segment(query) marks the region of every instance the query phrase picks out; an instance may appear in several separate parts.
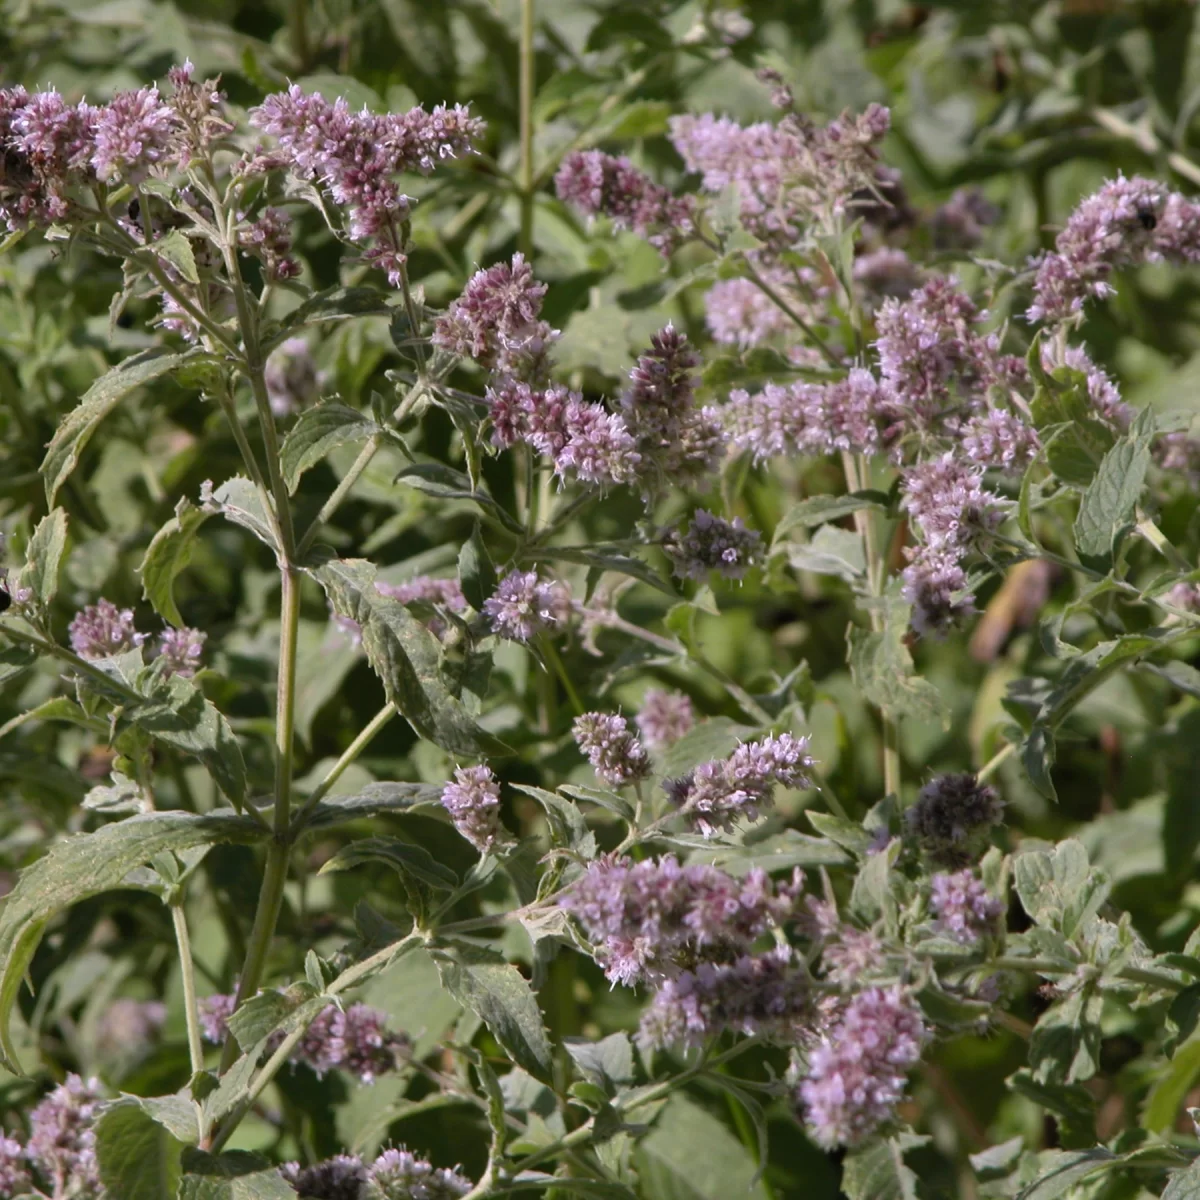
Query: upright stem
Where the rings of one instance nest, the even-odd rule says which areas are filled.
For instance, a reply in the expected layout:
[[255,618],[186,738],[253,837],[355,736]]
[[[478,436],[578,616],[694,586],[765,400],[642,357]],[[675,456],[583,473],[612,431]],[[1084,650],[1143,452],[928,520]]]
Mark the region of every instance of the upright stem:
[[535,179],[533,156],[533,125],[532,114],[535,78],[534,37],[535,0],[521,0],[521,18],[519,60],[520,154],[520,229],[518,247],[527,258],[533,251]]
[[182,979],[189,1051],[192,1073],[196,1074],[204,1069],[204,1053],[199,1020],[194,968],[189,934],[182,896],[178,896],[170,903],[179,955]]

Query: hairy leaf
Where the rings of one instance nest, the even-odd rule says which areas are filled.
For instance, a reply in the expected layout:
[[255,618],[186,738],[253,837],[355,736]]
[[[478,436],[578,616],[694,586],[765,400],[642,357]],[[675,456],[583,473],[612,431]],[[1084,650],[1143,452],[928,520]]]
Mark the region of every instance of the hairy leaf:
[[303,474],[338,446],[350,442],[364,440],[380,432],[380,427],[372,420],[356,410],[340,403],[331,401],[317,405],[302,412],[285,438],[280,451],[280,465],[284,480],[290,492],[294,492]]
[[1136,505],[1141,494],[1150,460],[1150,443],[1154,433],[1154,417],[1152,411],[1143,409],[1131,428],[1105,455],[1094,478],[1083,494],[1074,528],[1077,547],[1082,559],[1106,563],[1110,561],[1125,533],[1132,527]]
[[158,530],[148,546],[140,568],[144,596],[164,619],[177,628],[185,624],[174,599],[173,591],[175,579],[186,567],[191,559],[197,533],[210,514],[195,506],[184,496],[176,506],[175,515]]
[[227,1151],[216,1156],[190,1147],[184,1152],[182,1163],[184,1174],[178,1190],[178,1200],[296,1200],[296,1193],[285,1181],[277,1169],[259,1155],[244,1151]]
[[51,441],[41,467],[48,501],[52,506],[59,489],[76,467],[81,454],[99,424],[125,396],[138,387],[170,373],[191,357],[190,353],[180,354],[170,353],[160,348],[153,348],[129,357],[95,381],[82,398],[80,404],[60,424]]
[[28,589],[42,610],[49,606],[57,592],[59,572],[67,540],[67,516],[63,509],[55,507],[38,524],[31,537],[26,552],[26,561],[17,578],[17,590]]
[[106,1109],[95,1123],[95,1149],[100,1175],[108,1194],[127,1200],[174,1200],[181,1176],[182,1143],[137,1102],[120,1101]]
[[46,922],[60,911],[87,898],[122,885],[129,872],[159,854],[223,842],[255,842],[266,832],[256,822],[227,811],[202,815],[185,812],[158,812],[133,817],[89,833],[75,835],[53,845],[45,856],[22,871],[16,885],[0,909],[0,1058],[9,1070],[20,1071],[9,1031],[9,1019],[19,988],[39,942]]

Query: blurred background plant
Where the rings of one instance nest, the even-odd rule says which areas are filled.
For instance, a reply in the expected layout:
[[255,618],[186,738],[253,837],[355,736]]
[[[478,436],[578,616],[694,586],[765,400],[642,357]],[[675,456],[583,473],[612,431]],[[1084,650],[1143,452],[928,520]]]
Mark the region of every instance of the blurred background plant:
[[[1117,173],[1153,175],[1188,193],[1200,182],[1200,19],[1193,4],[1083,0],[930,4],[772,0],[741,5],[555,0],[330,0],[287,3],[7,2],[0,6],[0,81],[97,101],[157,79],[187,57],[201,77],[219,74],[232,106],[248,108],[289,82],[380,111],[461,102],[488,122],[480,153],[419,182],[409,266],[431,307],[445,307],[477,269],[523,252],[548,287],[541,315],[562,333],[555,350],[559,375],[584,392],[617,395],[649,337],[670,321],[707,349],[701,400],[776,378],[779,355],[712,343],[702,300],[713,279],[704,250],[689,246],[667,263],[640,233],[591,227],[557,197],[552,180],[566,155],[594,147],[626,155],[658,181],[680,188],[687,172],[666,136],[672,114],[715,111],[745,123],[774,116],[765,67],[802,112],[824,120],[878,101],[893,113],[882,157],[904,177],[895,219],[922,214],[916,238],[973,284],[1048,247],[1078,201]],[[1076,709],[1059,743],[1052,805],[1012,758],[995,766],[1011,840],[1078,837],[1114,884],[1113,900],[1156,951],[1181,950],[1200,916],[1197,885],[1200,701],[1160,666],[1111,676]],[[0,1074],[0,1114],[19,1114],[68,1069],[137,1095],[175,1090],[190,1073],[174,937],[165,909],[130,891],[87,899],[52,928],[33,965],[34,1000],[23,999],[16,1030],[31,1080]],[[13,238],[0,259],[0,522],[20,549],[45,507],[39,466],[56,427],[109,364],[152,343],[146,301],[110,313],[120,267],[78,246]],[[238,449],[217,410],[163,379],[98,430],[63,493],[74,541],[58,603],[62,620],[102,593],[157,629],[135,569],[181,496],[239,471]],[[807,722],[824,783],[857,820],[884,794],[882,733],[845,663],[844,636],[852,605],[837,577],[773,569],[692,608],[686,638],[720,673],[759,695],[802,666]],[[940,693],[948,721],[906,720],[898,748],[908,797],[936,773],[980,769],[1002,745],[1008,684],[1046,671],[1045,623],[1078,621],[1072,582],[1046,563],[1028,563],[982,591],[972,636],[920,643],[917,665]],[[1029,1147],[1072,1145],[1071,1112],[1049,1121],[1036,1093],[1004,1084],[1025,1057],[1018,1032],[942,1044],[919,1074],[905,1116],[933,1137],[908,1156],[928,1195],[984,1195],[966,1156],[1021,1134]],[[700,1084],[637,1151],[647,1197],[836,1196],[840,1166],[803,1137],[784,1106],[767,1108],[768,1160],[736,1098]],[[561,681],[509,645],[496,658],[515,755],[500,768],[507,785],[591,781],[570,738],[571,690],[636,709],[647,681],[687,692],[696,711],[733,729],[745,715],[713,676],[644,654],[595,659],[582,638],[562,648]],[[267,603],[276,568],[261,546],[228,526],[201,539],[173,594],[187,624],[207,630],[219,656],[206,689],[245,740],[252,773],[268,774],[277,619]],[[293,1066],[278,1123],[249,1119],[246,1145],[319,1158],[405,1139],[478,1178],[486,1152],[474,1110],[428,1102],[403,1071],[359,1086]],[[1085,339],[1135,408],[1200,411],[1200,275],[1150,264],[1088,314]],[[4,727],[0,748],[0,867],[8,878],[52,838],[96,820],[80,802],[114,765],[88,731],[36,720]],[[470,511],[392,482],[399,461],[384,454],[366,470],[324,539],[371,555],[389,584],[452,570],[475,521]],[[301,613],[297,726],[315,782],[378,711],[379,690],[355,640],[311,603]],[[335,325],[275,361],[272,402],[285,414],[335,392],[354,408],[389,394],[405,331],[373,316]],[[1105,1078],[1086,1099],[1100,1141],[1138,1124],[1162,1133],[1200,1080],[1200,1055],[1147,1068],[1125,1012],[1102,1018]],[[360,900],[396,915],[384,873],[315,874],[340,843],[320,838],[306,849],[281,917],[280,972],[303,970],[287,948],[334,949],[351,936]],[[246,846],[218,846],[207,856],[193,944],[205,994],[232,990],[258,885]],[[540,994],[551,1034],[594,1038],[637,1025],[636,1003],[573,954],[545,965]],[[366,999],[413,1039],[416,1060],[470,1027],[426,960],[373,980]],[[379,778],[442,783],[449,757],[393,721],[341,780],[346,789]],[[820,462],[747,475],[741,500],[754,528],[773,529],[794,499],[840,488]],[[299,216],[295,248],[307,283],[320,288],[363,278],[314,210]],[[963,188],[979,189],[972,212],[987,214],[972,263],[932,217]],[[357,456],[350,446],[304,475],[295,504],[314,515]],[[54,693],[53,672],[19,677],[0,694],[0,722],[14,721]],[[412,815],[392,819],[461,871],[472,858],[446,825]],[[587,517],[590,542],[620,538],[641,516],[636,496],[620,495]],[[1195,490],[1178,489],[1158,517],[1177,546],[1198,544]],[[445,412],[428,413],[416,449],[444,459],[458,435]],[[542,828],[538,805],[506,791],[504,825],[520,837]],[[212,805],[207,775],[184,765],[173,782],[180,804]],[[669,601],[639,587],[622,610],[638,625],[661,619]],[[486,461],[483,471],[498,498],[524,486],[506,462]],[[1000,287],[993,311],[1020,321],[1020,289]],[[1023,1016],[1035,1021],[1046,998],[1029,993]],[[1184,1042],[1196,1014],[1171,1010]],[[791,819],[812,796],[781,801]]]

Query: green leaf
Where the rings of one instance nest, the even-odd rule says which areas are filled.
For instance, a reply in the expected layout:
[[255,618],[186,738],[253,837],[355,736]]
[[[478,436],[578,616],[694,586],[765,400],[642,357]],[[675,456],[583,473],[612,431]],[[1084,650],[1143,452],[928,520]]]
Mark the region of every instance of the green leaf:
[[190,284],[200,284],[200,278],[193,250],[190,241],[181,231],[176,229],[169,232],[162,238],[152,244],[151,249],[161,258],[165,260]]
[[170,811],[135,816],[90,833],[75,835],[53,844],[46,855],[22,871],[16,885],[0,909],[0,1061],[12,1072],[20,1072],[9,1030],[9,1017],[22,981],[39,942],[46,922],[64,908],[121,885],[130,872],[161,853],[224,842],[253,843],[266,834],[258,823],[230,812],[199,814]]
[[642,560],[616,549],[600,545],[595,547],[539,546],[536,550],[537,561],[563,561],[586,565],[598,570],[616,572],[638,580],[675,599],[680,595],[671,582],[665,579]]
[[1071,1191],[1079,1181],[1098,1171],[1112,1166],[1120,1161],[1111,1151],[1099,1146],[1090,1149],[1069,1151],[1055,1150],[1044,1151],[1038,1155],[1039,1166],[1044,1168],[1035,1181],[1021,1190],[1016,1200],[1053,1200]]
[[443,499],[467,501],[476,505],[513,533],[525,534],[523,527],[491,496],[474,488],[469,477],[443,464],[435,462],[411,463],[396,474],[395,481],[406,484],[423,493]]
[[1098,1068],[1101,1031],[1099,1026],[1104,997],[1093,990],[1085,989],[1073,993],[1050,1008],[1039,1017],[1030,1040],[1029,1059],[1035,1080],[1042,1083],[1057,1081],[1070,1083],[1092,1079]]
[[16,585],[18,590],[29,589],[42,610],[49,606],[57,592],[59,573],[67,539],[67,516],[63,509],[55,507],[39,522],[30,539],[26,552],[26,561],[19,574]]
[[1200,1079],[1200,1034],[1193,1034],[1177,1048],[1169,1061],[1162,1068],[1147,1097],[1140,1124],[1152,1132],[1165,1135],[1173,1129],[1187,1097]]
[[314,993],[314,989],[306,981],[293,985],[285,990],[264,989],[243,1002],[228,1020],[229,1028],[242,1050],[248,1053],[278,1031],[289,1032],[301,1021],[324,1010],[330,1004],[327,999]]
[[553,845],[569,848],[586,859],[595,857],[597,846],[595,834],[588,828],[582,813],[575,803],[555,793],[528,785],[514,784],[515,789],[533,798],[545,811],[551,831]]
[[1111,890],[1107,875],[1089,863],[1087,852],[1077,839],[1067,839],[1056,846],[1053,852],[1036,850],[1016,855],[1013,864],[1014,884],[1025,910],[1035,923],[1062,932],[1068,939],[1086,922],[1095,916]]
[[343,847],[320,868],[320,874],[350,869],[364,862],[382,862],[401,874],[429,887],[444,891],[452,891],[460,881],[454,871],[438,862],[424,847],[402,841],[392,837],[373,837],[354,841]]
[[224,793],[239,808],[244,802],[247,784],[245,766],[239,744],[228,721],[193,683],[176,675],[157,681],[143,704],[126,706],[121,712],[121,720],[143,730],[165,744],[198,758]]
[[887,499],[885,494],[877,492],[860,492],[840,496],[820,495],[803,500],[791,506],[778,521],[773,536],[773,544],[776,544],[795,528],[810,528],[840,519],[859,511],[886,511]]
[[224,482],[206,499],[202,496],[203,508],[209,513],[219,512],[229,520],[249,530],[278,555],[279,551],[271,516],[265,506],[261,492],[248,478],[236,476]]
[[363,648],[373,669],[382,681],[387,696],[419,735],[453,753],[468,755],[503,752],[504,748],[494,737],[480,728],[461,702],[449,690],[439,670],[440,646],[428,629],[395,600],[385,597],[374,587],[375,567],[364,560],[334,560],[312,571],[325,590],[335,612],[356,621],[362,631]]
[[184,1152],[182,1163],[184,1174],[178,1190],[177,1200],[296,1200],[296,1193],[286,1182],[277,1169],[259,1155],[243,1151],[228,1151],[216,1156],[190,1147]]
[[335,286],[316,293],[286,316],[277,331],[272,332],[263,347],[268,350],[274,348],[301,327],[318,322],[370,315],[387,315],[392,309],[387,303],[387,293],[375,287],[349,287]]
[[181,1176],[182,1143],[157,1121],[137,1102],[119,1101],[105,1109],[94,1125],[96,1155],[101,1179],[109,1195],[126,1200],[175,1200]]
[[442,789],[440,785],[405,782],[378,782],[367,785],[359,791],[349,795],[330,795],[319,802],[305,822],[305,828],[325,828],[384,813],[406,811],[419,805],[439,805]]
[[60,424],[51,441],[40,469],[44,479],[48,503],[53,506],[58,490],[77,466],[81,454],[99,424],[123,398],[135,389],[175,370],[192,355],[170,353],[155,347],[126,359],[95,381],[82,398],[80,403]]
[[1094,478],[1083,494],[1074,528],[1076,543],[1081,558],[1087,561],[1109,563],[1124,535],[1133,525],[1136,505],[1141,494],[1150,460],[1150,443],[1155,431],[1153,412],[1142,410],[1129,431],[1105,455]]
[[849,1151],[843,1162],[842,1190],[849,1200],[917,1200],[916,1175],[903,1161],[903,1155],[908,1150],[925,1144],[931,1139],[902,1133],[893,1137],[871,1141],[861,1148]]
[[1170,1177],[1167,1186],[1161,1196],[1161,1200],[1200,1200],[1200,1163],[1195,1163],[1184,1170],[1173,1172]]
[[484,603],[494,590],[496,581],[495,568],[482,537],[480,523],[476,521],[469,539],[463,544],[458,557],[458,575],[463,594],[467,601],[476,612],[482,612]]
[[613,1095],[618,1085],[631,1083],[634,1076],[634,1064],[633,1047],[628,1035],[620,1032],[596,1041],[589,1041],[579,1038],[565,1038],[563,1045],[580,1073],[587,1079],[603,1087],[609,1096]]
[[638,1144],[634,1157],[644,1195],[659,1200],[764,1200],[768,1194],[762,1183],[756,1180],[757,1168],[749,1152],[727,1127],[703,1108],[679,1093],[669,1100],[651,1131]]
[[547,1079],[551,1072],[552,1053],[541,1012],[530,984],[515,967],[481,948],[465,943],[453,943],[430,949],[443,985],[459,1003],[479,1016],[516,1065],[538,1078]]
[[849,665],[855,683],[867,701],[893,715],[941,723],[948,728],[949,714],[942,696],[936,686],[915,673],[913,659],[904,641],[908,628],[909,605],[893,601],[887,604],[883,631],[873,632],[852,626],[847,635]]
[[340,403],[329,401],[304,410],[284,439],[280,452],[280,465],[282,474],[289,491],[294,493],[303,474],[338,446],[351,442],[364,440],[383,431],[375,422],[356,410]]
[[787,549],[788,560],[793,568],[817,574],[833,575],[853,583],[865,573],[865,555],[862,537],[856,532],[826,524],[821,525],[808,543],[800,545],[789,545]]
[[737,723],[726,717],[716,717],[698,724],[678,739],[663,752],[660,765],[662,776],[677,779],[704,762],[728,757],[741,742],[753,736],[756,731],[751,727]]
[[184,626],[184,622],[174,599],[173,590],[175,580],[190,562],[198,531],[210,514],[195,506],[184,496],[176,506],[175,515],[158,530],[148,546],[140,568],[144,596],[164,619],[176,627]]

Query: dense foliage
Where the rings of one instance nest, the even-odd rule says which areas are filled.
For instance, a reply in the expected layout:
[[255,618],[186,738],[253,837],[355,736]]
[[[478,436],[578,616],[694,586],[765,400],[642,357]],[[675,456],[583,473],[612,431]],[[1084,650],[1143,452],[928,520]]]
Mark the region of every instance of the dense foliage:
[[420,1200],[526,1194],[673,1198],[1200,1197],[1200,771],[1200,438],[1197,434],[1200,22],[1190,4],[945,4],[512,2],[30,3],[0,8],[0,528],[0,1200]]

